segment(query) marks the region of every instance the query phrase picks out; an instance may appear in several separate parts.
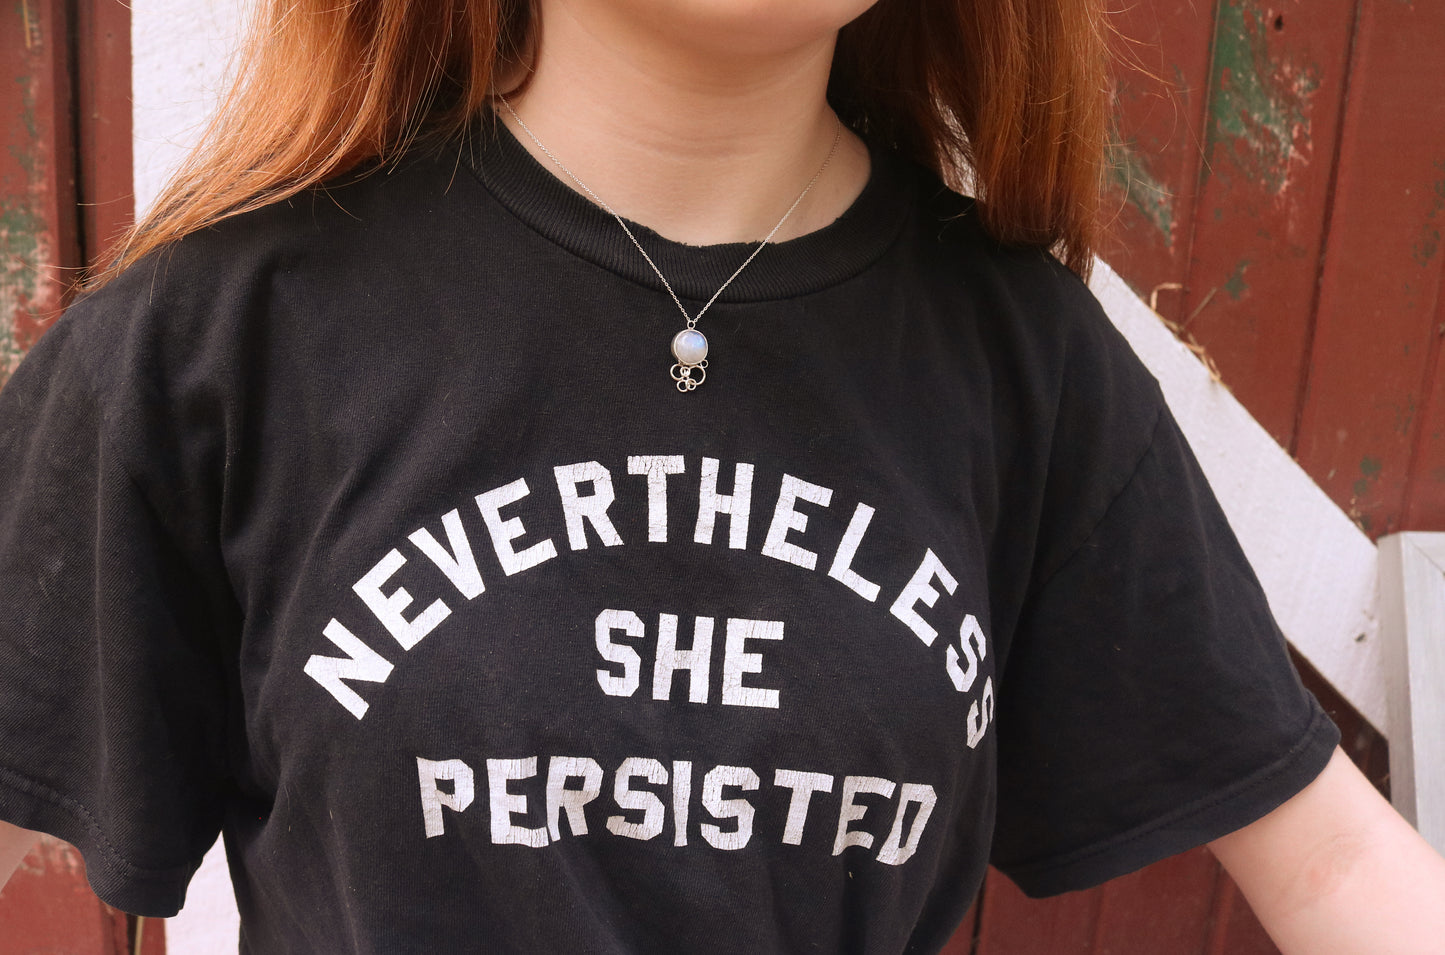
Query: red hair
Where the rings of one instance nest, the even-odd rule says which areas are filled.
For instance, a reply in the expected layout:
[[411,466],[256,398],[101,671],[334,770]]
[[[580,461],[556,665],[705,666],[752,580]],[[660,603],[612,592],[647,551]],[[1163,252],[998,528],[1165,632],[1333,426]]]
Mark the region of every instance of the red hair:
[[[1002,243],[1050,248],[1073,270],[1086,275],[1093,252],[1107,121],[1106,61],[1101,0],[881,0],[840,33],[828,95],[844,121],[865,137],[895,146],[978,198],[984,226]],[[261,8],[241,58],[238,79],[197,147],[149,212],[126,236],[119,257],[96,274],[98,284],[158,247],[229,216],[275,202],[368,162],[395,158],[420,135],[454,135],[489,105],[495,76],[531,58],[534,14],[530,0],[271,0]]]

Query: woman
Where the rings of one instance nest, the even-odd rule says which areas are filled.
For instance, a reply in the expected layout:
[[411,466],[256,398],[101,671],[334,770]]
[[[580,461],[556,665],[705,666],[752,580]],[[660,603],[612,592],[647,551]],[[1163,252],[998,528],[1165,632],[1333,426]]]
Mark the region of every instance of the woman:
[[[1445,867],[1335,750],[1337,734],[1294,677],[1260,591],[1152,381],[1065,266],[1087,269],[1103,117],[1098,11],[1083,0],[911,4],[896,0],[570,0],[277,5],[254,39],[248,76],[204,148],[99,287],[52,329],[0,397],[0,468],[9,491],[0,526],[0,578],[15,625],[6,632],[0,815],[76,843],[102,898],[144,915],[172,914],[203,851],[224,833],[248,951],[933,951],[948,939],[992,859],[1035,895],[1083,887],[1209,840],[1286,951],[1426,951],[1445,933],[1438,907]],[[936,178],[968,160],[981,205],[949,193]]]

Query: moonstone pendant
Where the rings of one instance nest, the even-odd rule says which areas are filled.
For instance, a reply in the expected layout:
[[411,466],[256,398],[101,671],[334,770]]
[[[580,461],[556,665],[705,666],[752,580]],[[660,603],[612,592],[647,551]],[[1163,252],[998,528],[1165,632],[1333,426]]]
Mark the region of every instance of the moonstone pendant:
[[674,336],[671,343],[671,350],[678,362],[672,367],[671,374],[680,392],[692,391],[705,380],[708,345],[705,335],[691,328],[685,328]]

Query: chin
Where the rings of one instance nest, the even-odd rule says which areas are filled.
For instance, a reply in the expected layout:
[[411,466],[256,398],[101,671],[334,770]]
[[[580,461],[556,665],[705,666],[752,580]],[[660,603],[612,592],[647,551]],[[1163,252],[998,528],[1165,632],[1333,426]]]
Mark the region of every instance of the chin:
[[634,18],[652,31],[668,34],[673,41],[732,55],[766,54],[804,46],[829,39],[842,27],[870,8],[878,0],[565,0],[572,7],[610,7],[612,13]]

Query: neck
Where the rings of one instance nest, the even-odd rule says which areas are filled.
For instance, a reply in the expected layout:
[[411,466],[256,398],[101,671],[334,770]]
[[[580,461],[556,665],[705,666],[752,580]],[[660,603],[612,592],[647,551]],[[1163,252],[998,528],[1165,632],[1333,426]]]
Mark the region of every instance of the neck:
[[[768,233],[825,161],[839,128],[825,97],[834,37],[830,31],[792,43],[754,43],[688,42],[654,19],[627,16],[625,4],[541,0],[542,33],[533,73],[524,92],[508,98],[519,116],[557,158],[615,211],[676,241],[697,245],[757,241]],[[862,189],[869,173],[866,147],[846,132],[825,172],[773,239],[778,242],[823,227],[843,212]],[[499,113],[523,145],[573,189],[578,187],[542,153],[504,108]]]

